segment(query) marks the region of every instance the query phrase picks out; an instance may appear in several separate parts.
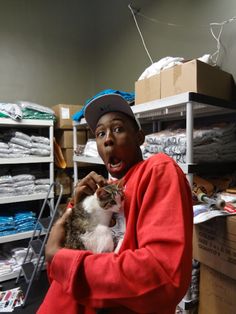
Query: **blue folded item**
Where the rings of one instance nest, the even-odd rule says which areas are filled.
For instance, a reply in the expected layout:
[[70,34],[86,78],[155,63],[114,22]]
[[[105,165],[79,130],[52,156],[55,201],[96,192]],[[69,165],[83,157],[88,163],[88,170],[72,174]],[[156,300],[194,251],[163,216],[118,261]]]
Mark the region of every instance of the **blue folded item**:
[[87,100],[86,100],[85,104],[81,110],[75,113],[72,117],[73,121],[80,121],[84,116],[84,111],[87,104],[88,103],[92,100],[100,96],[108,94],[118,94],[124,98],[128,103],[132,103],[133,102],[135,98],[135,94],[132,92],[130,92],[130,93],[117,90],[109,89],[107,89],[100,92],[91,98]]

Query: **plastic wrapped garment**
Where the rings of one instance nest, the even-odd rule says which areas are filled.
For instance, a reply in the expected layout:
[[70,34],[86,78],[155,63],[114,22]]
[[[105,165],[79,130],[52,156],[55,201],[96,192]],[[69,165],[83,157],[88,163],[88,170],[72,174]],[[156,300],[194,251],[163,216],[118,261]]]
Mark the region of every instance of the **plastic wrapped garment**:
[[[193,150],[194,162],[198,163],[203,162],[227,162],[236,160],[236,125],[233,123],[228,124],[224,123],[223,124],[213,125],[206,127],[195,129],[193,133]],[[145,136],[145,142],[142,149],[144,159],[148,158],[152,155],[157,153],[164,152],[178,162],[186,163],[186,139],[185,130],[181,129],[175,130],[165,130]]]
[[18,174],[20,175],[16,175],[12,177],[12,180],[15,182],[28,181],[32,182],[31,181],[35,180],[35,176],[30,174]]
[[[30,136],[27,134],[14,130],[10,130],[12,131],[7,131],[0,135],[3,140],[4,141],[0,141],[0,158],[20,158],[31,155],[44,156],[50,156],[51,152],[50,140],[46,137],[40,136],[36,136],[34,135]],[[5,142],[8,141],[8,143]]]
[[0,102],[0,117],[8,118],[12,118],[13,120],[30,119],[52,120],[56,119],[54,111],[50,108],[35,103],[24,101],[17,101],[13,103],[5,102]]
[[173,57],[167,56],[152,64],[152,65],[145,69],[145,70],[141,75],[138,80],[146,79],[152,76],[160,73],[160,71],[174,66],[175,65],[177,65],[183,63],[184,59],[185,58],[179,57]]
[[[160,73],[163,70],[173,67],[173,66],[181,64],[185,61],[183,57],[173,57],[167,56],[152,64],[152,65],[145,69],[145,70],[140,76],[138,79],[139,80],[146,79],[154,75],[156,75]],[[208,54],[206,54],[201,57],[200,57],[197,59],[208,64],[213,65],[211,58],[212,57]]]
[[34,192],[37,193],[47,193],[49,189],[50,185],[46,184],[42,185],[44,184],[40,185],[35,185],[34,188]]
[[35,182],[36,185],[50,185],[50,178],[43,178],[39,179],[36,179]]
[[32,135],[31,137],[31,141],[33,142],[40,143],[46,145],[50,145],[50,141],[49,138],[48,138],[41,136],[36,136]]
[[7,103],[1,102],[0,105],[0,113],[4,114],[3,115],[3,117],[9,117],[13,119],[13,120],[17,120],[22,119],[23,116],[21,108],[15,103]]
[[23,210],[25,211],[15,209],[15,210],[10,211],[8,210],[0,214],[0,236],[11,234],[33,230],[35,226],[36,220],[36,216],[35,212]]
[[23,109],[22,112],[23,118],[25,119],[29,119],[46,120],[51,120],[55,121],[56,119],[55,115],[49,114],[50,113],[45,113],[29,109]]
[[95,139],[88,139],[88,140],[85,146],[83,154],[85,156],[92,157],[96,157],[100,156],[98,154],[97,147]]
[[45,113],[52,115],[55,115],[55,113],[51,108],[47,107],[44,106],[33,102],[25,101],[19,101],[17,102],[20,107],[22,110],[25,109],[29,109],[40,112]]

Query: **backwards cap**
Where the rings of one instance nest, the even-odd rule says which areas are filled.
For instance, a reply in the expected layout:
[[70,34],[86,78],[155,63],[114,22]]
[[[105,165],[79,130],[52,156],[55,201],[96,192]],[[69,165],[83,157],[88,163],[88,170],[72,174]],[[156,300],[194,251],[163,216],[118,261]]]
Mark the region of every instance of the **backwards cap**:
[[117,94],[106,94],[93,99],[86,105],[84,115],[87,122],[91,130],[92,130],[94,133],[96,128],[98,120],[100,119],[100,117],[107,113],[112,112],[119,112],[123,113],[131,118],[135,121],[138,126],[139,129],[141,129],[140,123],[139,122],[133,113],[133,112],[128,102],[121,96]]

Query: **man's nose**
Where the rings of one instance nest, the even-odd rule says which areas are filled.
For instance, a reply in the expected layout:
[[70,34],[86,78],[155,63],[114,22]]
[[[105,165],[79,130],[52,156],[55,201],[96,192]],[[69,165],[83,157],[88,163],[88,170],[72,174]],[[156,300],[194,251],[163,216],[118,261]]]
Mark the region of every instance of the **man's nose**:
[[106,134],[104,145],[107,146],[113,145],[114,141],[113,139],[112,132],[108,131]]

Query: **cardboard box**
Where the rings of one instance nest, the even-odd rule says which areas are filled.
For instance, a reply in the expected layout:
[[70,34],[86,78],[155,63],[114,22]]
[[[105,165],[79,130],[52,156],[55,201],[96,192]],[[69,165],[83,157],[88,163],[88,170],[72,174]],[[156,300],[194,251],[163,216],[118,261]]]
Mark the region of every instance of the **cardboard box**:
[[[56,130],[55,133],[55,137],[58,144],[61,148],[73,148],[73,131],[71,130]],[[87,134],[86,130],[78,130],[77,133],[77,144],[84,145],[86,144],[87,138]]]
[[146,102],[152,101],[161,98],[161,92],[160,94],[161,89],[160,85],[161,83],[160,79],[160,75],[155,75],[151,77],[146,79],[140,80],[135,82],[135,105]]
[[67,149],[62,149],[62,153],[66,163],[66,168],[72,168],[74,166],[73,161],[73,152],[74,152],[72,148],[65,148]]
[[200,292],[199,301],[198,314],[231,314],[235,313],[236,305],[236,281],[210,268],[203,264],[201,264],[200,271]]
[[66,129],[72,129],[73,125],[72,124],[72,116],[77,112],[81,110],[83,106],[79,105],[61,104],[60,104],[53,106],[52,109],[55,112],[56,118],[55,128]]
[[158,74],[146,79],[140,80],[135,82],[135,104],[138,104],[152,101],[186,92],[194,92],[210,96],[227,100],[233,100],[233,93],[235,89],[234,82],[232,75],[226,72],[198,60],[194,59],[194,60],[189,61],[162,71]]
[[227,100],[232,100],[233,86],[233,80],[232,75],[228,73],[217,68],[195,59],[180,65],[177,65],[171,68],[161,71],[161,98],[170,96],[186,92],[195,92],[206,95]]
[[193,237],[193,258],[210,267],[236,280],[236,216],[218,217],[204,223],[199,224],[194,226]]

